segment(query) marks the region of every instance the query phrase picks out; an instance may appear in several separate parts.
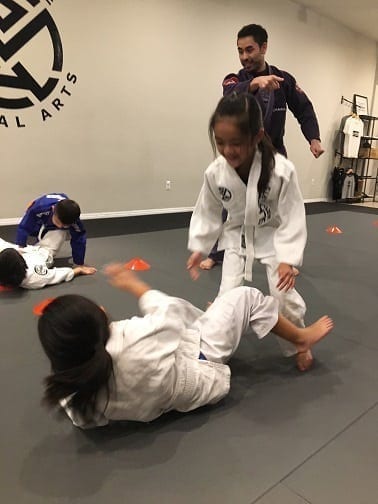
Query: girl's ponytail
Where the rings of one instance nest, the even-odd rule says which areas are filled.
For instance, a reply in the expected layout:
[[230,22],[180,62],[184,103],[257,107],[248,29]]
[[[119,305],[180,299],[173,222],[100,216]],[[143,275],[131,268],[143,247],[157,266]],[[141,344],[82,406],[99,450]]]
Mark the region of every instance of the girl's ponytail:
[[258,147],[261,153],[262,160],[261,165],[261,171],[258,183],[258,195],[259,199],[263,198],[268,188],[270,178],[275,166],[275,155],[276,151],[268,135],[265,132],[262,139],[260,142]]
[[105,345],[109,337],[109,322],[106,315],[101,308],[91,301],[81,296],[73,295],[65,295],[57,298],[47,306],[39,321],[38,330],[41,343],[51,363],[52,372],[44,381],[46,387],[43,402],[50,407],[56,407],[61,400],[69,398],[69,405],[85,419],[91,419],[96,409],[96,404],[99,392],[104,390],[107,401],[109,397],[109,382],[113,369],[111,356],[106,350]]

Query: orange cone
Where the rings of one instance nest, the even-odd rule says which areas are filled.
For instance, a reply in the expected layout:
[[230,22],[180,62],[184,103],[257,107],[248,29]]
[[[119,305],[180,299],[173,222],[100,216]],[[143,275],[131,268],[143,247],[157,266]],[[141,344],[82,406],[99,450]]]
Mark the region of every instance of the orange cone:
[[8,292],[13,290],[13,288],[12,287],[8,287],[3,285],[0,285],[0,292]]
[[129,262],[125,263],[125,268],[128,270],[139,271],[148,270],[152,267],[147,262],[142,259],[137,257],[130,260]]
[[327,233],[332,234],[342,234],[343,232],[340,228],[334,225],[332,226],[330,226],[326,229]]

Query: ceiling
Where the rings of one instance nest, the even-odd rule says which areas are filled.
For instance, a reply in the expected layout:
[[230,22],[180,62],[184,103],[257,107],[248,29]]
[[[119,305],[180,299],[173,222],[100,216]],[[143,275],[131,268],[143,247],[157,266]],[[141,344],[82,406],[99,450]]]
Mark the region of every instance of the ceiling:
[[378,0],[293,0],[298,4],[305,6],[317,13],[333,19],[354,30],[378,42]]

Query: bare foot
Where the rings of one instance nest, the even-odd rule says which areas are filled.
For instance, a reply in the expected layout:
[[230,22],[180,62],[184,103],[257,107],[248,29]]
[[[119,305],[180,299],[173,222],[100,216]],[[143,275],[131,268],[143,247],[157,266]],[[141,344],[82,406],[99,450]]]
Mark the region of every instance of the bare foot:
[[295,267],[293,266],[292,268],[294,277],[296,277],[300,274],[299,270]]
[[299,330],[303,338],[296,346],[298,353],[307,353],[311,347],[323,338],[332,330],[333,326],[333,322],[331,318],[327,316],[323,316],[314,323],[309,326]]
[[203,270],[210,270],[216,265],[216,261],[215,261],[209,257],[207,257],[207,258],[200,262],[200,263],[199,267]]
[[311,351],[312,350],[308,350],[304,352],[298,352],[296,355],[296,360],[297,368],[301,371],[307,371],[311,366],[313,362],[313,357]]

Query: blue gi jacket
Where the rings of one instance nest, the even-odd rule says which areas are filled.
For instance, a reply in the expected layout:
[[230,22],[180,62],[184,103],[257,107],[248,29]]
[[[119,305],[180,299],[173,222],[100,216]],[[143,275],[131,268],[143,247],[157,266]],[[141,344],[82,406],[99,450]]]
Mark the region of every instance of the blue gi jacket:
[[[60,229],[52,223],[53,209],[54,205],[63,199],[69,198],[65,193],[52,193],[40,197],[33,201],[28,207],[17,229],[16,243],[22,247],[26,246],[28,236],[38,237],[40,231],[43,225],[42,238],[48,231]],[[71,236],[71,244],[73,259],[74,263],[80,265],[84,264],[84,260],[86,247],[86,231],[80,219],[79,219],[67,229]]]
[[303,134],[309,143],[314,139],[320,140],[320,135],[318,122],[311,102],[304,92],[298,86],[295,79],[292,75],[273,66],[266,64],[266,68],[263,72],[254,74],[250,73],[243,69],[236,74],[228,74],[224,79],[222,84],[223,88],[223,94],[226,95],[234,91],[238,93],[243,93],[248,92],[250,83],[253,78],[263,75],[276,75],[285,79],[280,85],[280,89],[273,91],[258,90],[254,95],[260,104],[263,114],[265,131],[269,135],[274,146],[281,154],[286,155],[286,151],[283,139],[285,131],[286,111],[288,107],[299,122]]

